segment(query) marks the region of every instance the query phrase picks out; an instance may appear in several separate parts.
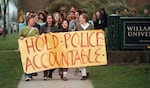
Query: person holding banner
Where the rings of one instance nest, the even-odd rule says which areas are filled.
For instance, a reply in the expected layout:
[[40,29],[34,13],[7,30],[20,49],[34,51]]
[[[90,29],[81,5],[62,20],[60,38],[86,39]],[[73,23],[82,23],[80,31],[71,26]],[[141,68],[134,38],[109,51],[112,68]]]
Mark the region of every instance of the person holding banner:
[[[62,21],[61,28],[58,32],[68,32],[69,30],[69,21],[66,19],[65,19]],[[60,76],[61,74],[61,79],[65,81],[69,80],[68,79],[67,76],[68,72],[68,68],[60,68],[61,72]]]
[[[55,32],[58,30],[56,26],[52,23],[53,21],[53,19],[52,14],[49,14],[47,15],[46,24],[41,27],[41,29],[40,34],[44,33],[48,33]],[[51,79],[52,79],[52,74],[55,69],[51,69],[49,70],[45,70],[44,73],[44,80]]]
[[[40,25],[38,23],[39,18],[38,20],[38,15],[35,11],[33,14],[35,15],[34,20],[35,24],[32,26],[35,27],[39,30],[40,33]],[[36,72],[31,75],[36,76],[39,74]]]
[[[79,22],[81,22],[76,26],[75,31],[79,31],[88,30],[93,30],[94,28],[92,24],[88,23],[89,17],[86,13],[82,13],[79,18]],[[82,76],[81,80],[86,80],[88,77],[88,73],[86,69],[86,67],[82,67],[80,68]]]
[[[21,30],[19,34],[19,38],[22,39],[26,37],[37,36],[39,33],[38,29],[32,26],[36,23],[35,22],[34,17],[37,15],[29,15],[28,17],[27,15],[26,22],[26,27],[25,27]],[[30,81],[32,78],[32,74],[29,74],[25,73],[25,81]]]

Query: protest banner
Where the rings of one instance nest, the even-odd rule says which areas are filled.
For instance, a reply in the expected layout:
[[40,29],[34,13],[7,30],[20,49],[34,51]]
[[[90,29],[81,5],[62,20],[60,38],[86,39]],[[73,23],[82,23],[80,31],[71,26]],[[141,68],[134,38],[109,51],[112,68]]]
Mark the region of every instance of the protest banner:
[[106,52],[105,39],[104,32],[101,30],[91,30],[89,31],[78,31],[72,32],[54,33],[44,34],[37,36],[25,38],[21,40],[22,39],[18,39],[19,46],[21,57],[22,64],[24,72],[29,73],[31,73],[45,70],[49,69],[58,68],[64,68],[83,67],[89,66],[106,65],[107,63],[107,57]]

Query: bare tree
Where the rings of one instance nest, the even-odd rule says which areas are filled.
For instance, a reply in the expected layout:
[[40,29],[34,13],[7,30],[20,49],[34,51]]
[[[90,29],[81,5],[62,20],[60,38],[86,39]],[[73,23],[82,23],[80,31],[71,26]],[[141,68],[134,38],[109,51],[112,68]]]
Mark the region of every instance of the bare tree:
[[9,0],[3,0],[2,2],[4,6],[3,9],[4,17],[3,22],[4,20],[4,24],[3,35],[3,39],[6,40],[6,31],[7,33],[6,26],[6,22],[7,24],[6,19],[6,13]]

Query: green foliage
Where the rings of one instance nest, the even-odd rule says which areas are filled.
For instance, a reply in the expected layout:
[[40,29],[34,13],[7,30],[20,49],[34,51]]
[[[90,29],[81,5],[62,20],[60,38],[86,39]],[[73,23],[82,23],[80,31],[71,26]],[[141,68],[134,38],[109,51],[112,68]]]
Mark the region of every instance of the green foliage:
[[150,86],[150,65],[140,65],[138,66],[107,66],[91,67],[90,70],[90,78],[94,86],[94,88],[112,88],[110,87],[117,88],[149,88]]
[[122,10],[124,10],[122,9],[126,7],[120,2],[122,1],[118,0],[53,0],[48,7],[49,8],[45,8],[49,11],[51,12],[56,11],[58,11],[61,6],[66,6],[67,8],[67,12],[70,8],[70,6],[73,6],[77,8],[77,9],[81,9],[86,11],[89,15],[91,18],[92,16],[92,14],[97,10],[102,9],[100,8],[105,8],[106,10],[106,12],[112,13],[114,9],[117,10],[117,9]]
[[46,7],[47,10],[51,12],[58,11],[59,10],[61,6],[63,6],[67,7],[67,12],[71,6],[77,6],[77,8],[80,8],[81,4],[81,3],[76,0],[54,0],[48,7],[47,9]]
[[95,11],[100,9],[102,4],[102,3],[98,1],[100,0],[90,0],[92,1],[88,0],[83,3],[82,4],[82,9],[86,11],[91,18],[92,16],[92,15]]
[[110,1],[108,0],[101,0],[101,3],[106,4]]
[[144,6],[142,7],[150,10],[150,4],[148,4]]
[[108,13],[115,13],[116,10],[124,11],[122,10],[127,7],[125,7],[125,6],[120,3],[113,3],[109,5],[108,5],[106,9],[108,9]]

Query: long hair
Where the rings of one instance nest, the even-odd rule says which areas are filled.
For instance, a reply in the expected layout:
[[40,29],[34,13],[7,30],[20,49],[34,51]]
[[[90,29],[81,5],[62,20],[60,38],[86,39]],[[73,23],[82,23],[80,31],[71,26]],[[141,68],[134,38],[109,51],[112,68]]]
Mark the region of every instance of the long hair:
[[32,15],[28,15],[26,18],[26,24],[27,26],[30,19],[35,17],[37,15],[34,14]]
[[46,18],[46,26],[48,26],[47,20],[48,16],[51,16],[52,18],[52,26],[54,26],[54,19],[52,14],[50,13],[49,12]]
[[89,16],[85,13],[83,13],[81,14],[83,18],[84,18],[87,23],[89,19]]

